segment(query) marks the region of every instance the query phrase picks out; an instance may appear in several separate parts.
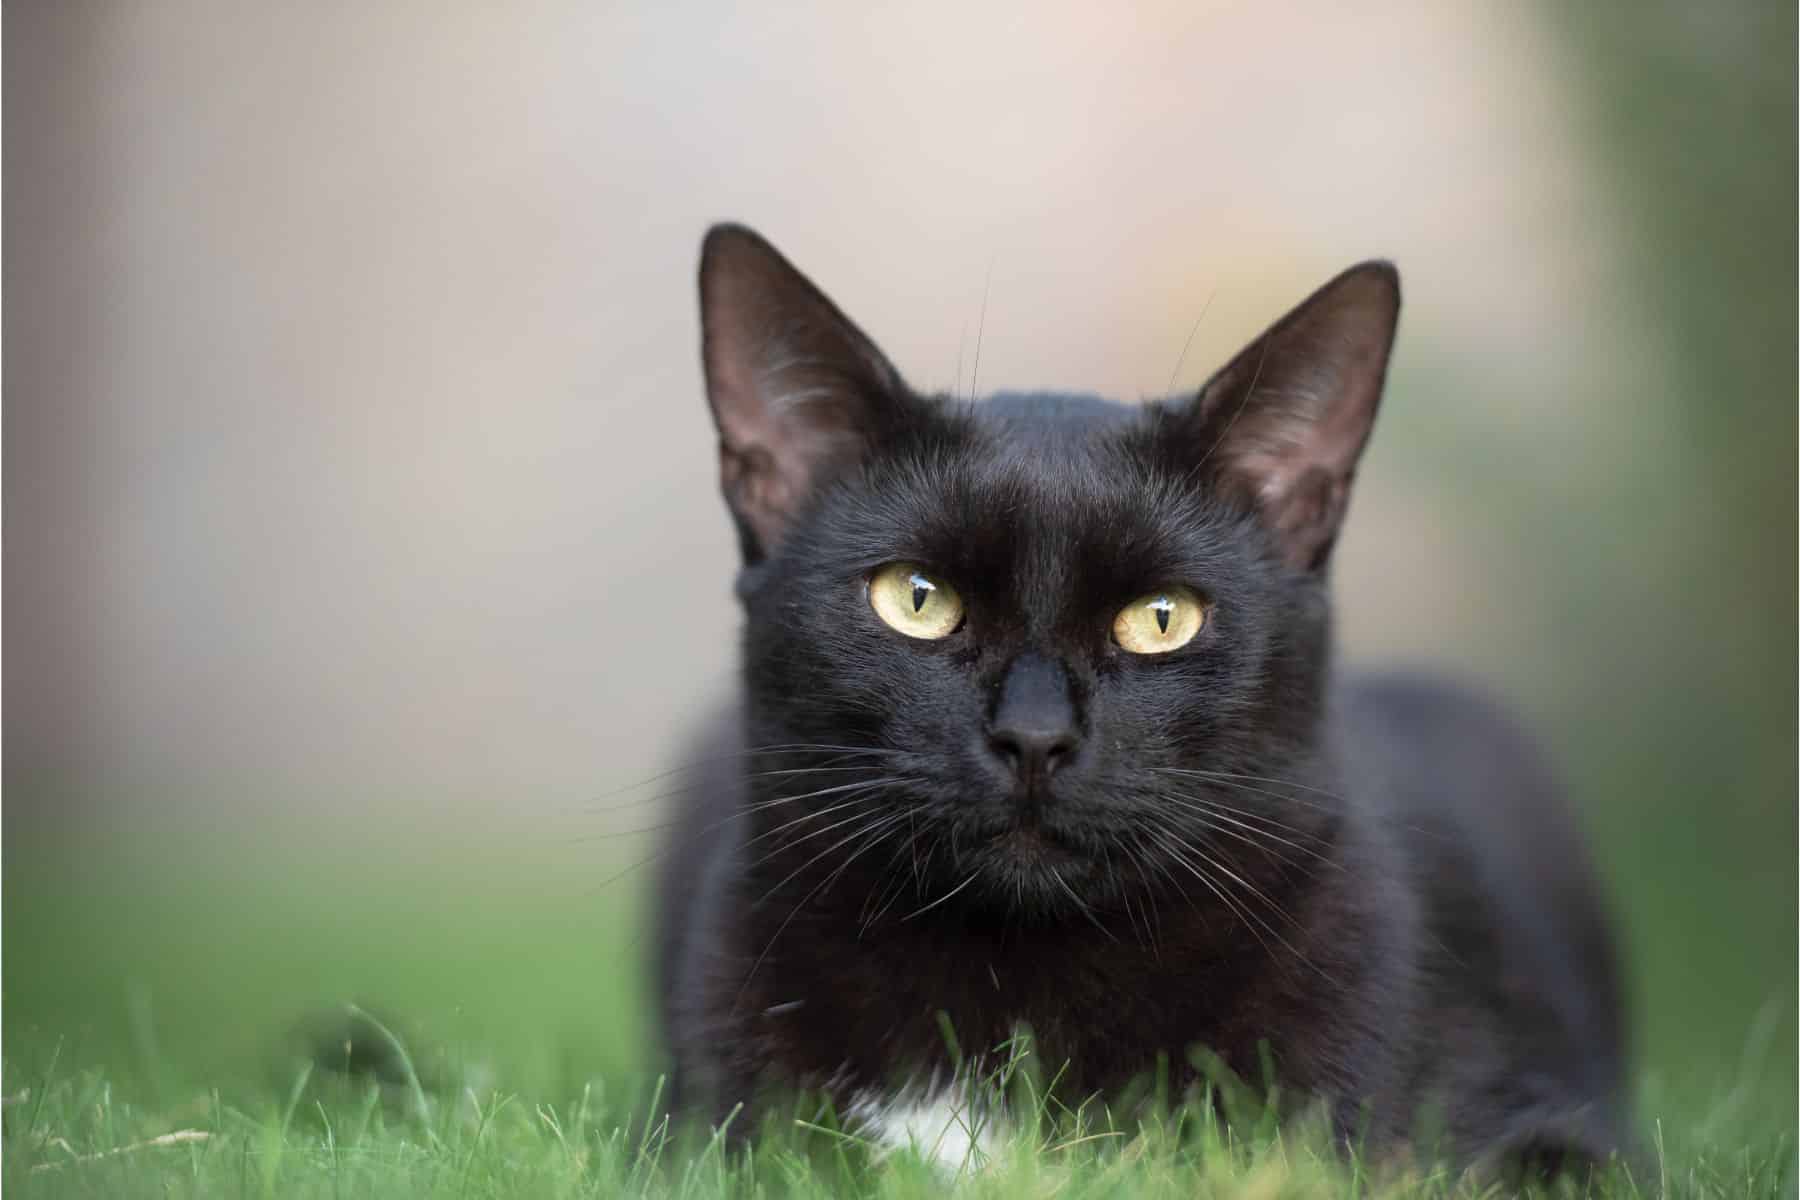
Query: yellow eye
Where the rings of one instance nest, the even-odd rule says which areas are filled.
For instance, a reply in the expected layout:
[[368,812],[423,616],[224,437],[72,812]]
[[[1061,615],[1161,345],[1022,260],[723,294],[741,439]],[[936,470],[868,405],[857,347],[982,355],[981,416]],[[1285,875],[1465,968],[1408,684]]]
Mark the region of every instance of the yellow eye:
[[1174,586],[1141,596],[1122,608],[1113,622],[1114,638],[1123,649],[1138,654],[1160,654],[1175,650],[1189,643],[1206,623],[1206,605],[1197,594],[1184,587]]
[[960,625],[964,611],[962,601],[954,590],[916,564],[901,562],[879,567],[868,579],[869,602],[882,621],[899,632],[918,639],[935,640],[948,636]]

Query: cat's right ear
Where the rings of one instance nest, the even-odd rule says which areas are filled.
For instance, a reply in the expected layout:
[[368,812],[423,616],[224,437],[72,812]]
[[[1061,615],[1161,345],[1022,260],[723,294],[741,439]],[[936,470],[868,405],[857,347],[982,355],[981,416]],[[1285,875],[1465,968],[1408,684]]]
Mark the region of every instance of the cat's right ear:
[[1339,533],[1356,467],[1378,408],[1400,309],[1399,277],[1391,263],[1371,260],[1343,272],[1274,324],[1215,375],[1177,419],[1196,470],[1207,466],[1214,485],[1258,513],[1288,563],[1300,569],[1323,568]]
[[874,344],[818,289],[757,234],[739,225],[718,225],[704,238],[699,275],[704,367],[709,402],[719,436],[720,475],[723,493],[736,523],[746,565],[758,563],[777,546],[798,508],[818,486],[860,461],[871,443],[895,420],[907,394],[899,376]]

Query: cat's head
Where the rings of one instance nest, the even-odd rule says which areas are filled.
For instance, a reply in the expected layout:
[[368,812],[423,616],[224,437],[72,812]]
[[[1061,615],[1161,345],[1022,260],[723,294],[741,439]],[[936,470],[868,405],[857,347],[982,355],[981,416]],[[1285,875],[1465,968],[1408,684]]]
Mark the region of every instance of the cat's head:
[[1379,399],[1400,303],[1396,272],[1383,262],[1344,271],[1253,342],[1191,396],[1133,407],[1070,396],[1001,396],[979,404],[914,394],[874,343],[758,235],[723,225],[706,236],[700,272],[704,362],[724,494],[741,542],[746,707],[759,856],[785,871],[854,870],[867,881],[907,872],[915,899],[962,889],[957,903],[1056,912],[1212,863],[1228,873],[1319,835],[1331,807],[1302,793],[1329,673],[1328,561]]

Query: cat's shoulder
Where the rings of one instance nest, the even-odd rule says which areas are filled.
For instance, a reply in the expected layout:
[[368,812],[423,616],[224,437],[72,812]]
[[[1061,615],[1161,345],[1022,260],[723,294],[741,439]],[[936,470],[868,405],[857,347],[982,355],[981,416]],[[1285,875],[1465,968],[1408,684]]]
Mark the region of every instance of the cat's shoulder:
[[[1547,790],[1548,763],[1536,739],[1511,703],[1468,681],[1416,670],[1348,671],[1333,690],[1331,709],[1342,742],[1364,760],[1379,756],[1384,773],[1398,783],[1433,783],[1460,791],[1478,779],[1531,778],[1531,791]],[[1486,770],[1471,771],[1474,764],[1482,764]]]

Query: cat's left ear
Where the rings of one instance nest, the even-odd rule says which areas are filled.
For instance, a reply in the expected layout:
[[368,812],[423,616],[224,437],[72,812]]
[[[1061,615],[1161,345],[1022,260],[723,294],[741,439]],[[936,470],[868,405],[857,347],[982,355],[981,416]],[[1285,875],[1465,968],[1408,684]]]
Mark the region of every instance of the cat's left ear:
[[705,374],[710,407],[718,430],[721,486],[737,526],[746,566],[759,562],[775,548],[803,501],[831,477],[854,466],[899,415],[908,395],[898,374],[872,342],[832,302],[761,237],[740,225],[719,225],[708,232],[703,245],[699,278]]
[[1370,261],[1351,268],[1329,282],[1266,331],[1209,380],[1185,412],[1185,454],[1204,466],[1213,485],[1252,507],[1274,535],[1284,557],[1295,567],[1312,571],[1326,564],[1342,521],[1356,464],[1368,437],[1378,407],[1400,307],[1399,274],[1389,262]]

